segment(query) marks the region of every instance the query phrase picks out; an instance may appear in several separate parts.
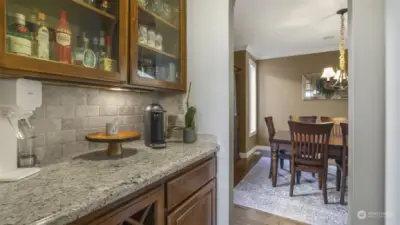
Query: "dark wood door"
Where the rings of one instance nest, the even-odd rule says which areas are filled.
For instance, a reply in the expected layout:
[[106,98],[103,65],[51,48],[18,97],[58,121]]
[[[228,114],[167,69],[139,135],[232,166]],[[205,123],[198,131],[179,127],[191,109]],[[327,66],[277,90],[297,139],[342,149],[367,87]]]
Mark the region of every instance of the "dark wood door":
[[168,225],[215,225],[215,191],[216,193],[215,184],[215,180],[212,180],[195,194],[175,210],[168,216]]

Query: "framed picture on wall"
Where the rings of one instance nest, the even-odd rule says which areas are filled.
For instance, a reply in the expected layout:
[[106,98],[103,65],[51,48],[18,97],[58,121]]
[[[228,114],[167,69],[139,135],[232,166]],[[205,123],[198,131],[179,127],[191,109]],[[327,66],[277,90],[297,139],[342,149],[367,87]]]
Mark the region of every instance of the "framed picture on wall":
[[348,91],[343,91],[332,89],[326,88],[323,83],[323,82],[320,77],[321,77],[321,73],[314,73],[310,74],[306,74],[302,76],[302,96],[303,100],[319,100],[340,99],[347,99],[348,97]]

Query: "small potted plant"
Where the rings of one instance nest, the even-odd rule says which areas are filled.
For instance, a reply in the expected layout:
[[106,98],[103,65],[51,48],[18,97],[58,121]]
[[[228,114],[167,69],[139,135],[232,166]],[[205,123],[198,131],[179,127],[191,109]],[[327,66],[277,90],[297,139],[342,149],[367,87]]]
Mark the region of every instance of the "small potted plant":
[[195,142],[197,138],[196,131],[195,122],[196,108],[193,106],[189,106],[189,101],[191,88],[191,84],[190,82],[189,89],[186,103],[187,109],[185,116],[185,127],[183,131],[183,142],[186,143],[193,143]]

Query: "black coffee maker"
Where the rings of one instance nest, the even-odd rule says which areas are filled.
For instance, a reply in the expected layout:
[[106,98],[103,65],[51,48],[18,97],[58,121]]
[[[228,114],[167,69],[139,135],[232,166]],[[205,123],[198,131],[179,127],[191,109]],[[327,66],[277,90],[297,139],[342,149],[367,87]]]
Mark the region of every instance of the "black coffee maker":
[[145,145],[149,147],[156,148],[165,148],[166,146],[165,138],[164,133],[164,114],[165,112],[161,105],[154,103],[150,105],[149,105],[145,108],[144,117],[144,135]]

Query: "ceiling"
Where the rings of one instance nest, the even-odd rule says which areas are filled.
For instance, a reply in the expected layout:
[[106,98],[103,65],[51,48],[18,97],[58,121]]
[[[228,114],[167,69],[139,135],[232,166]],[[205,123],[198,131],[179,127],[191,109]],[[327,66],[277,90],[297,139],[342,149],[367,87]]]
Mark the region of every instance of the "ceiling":
[[347,0],[236,0],[234,12],[235,44],[235,50],[242,50],[247,49],[252,55],[258,59],[262,59],[329,51],[338,50],[339,37],[340,33],[340,16],[335,14],[337,10],[347,7]]

